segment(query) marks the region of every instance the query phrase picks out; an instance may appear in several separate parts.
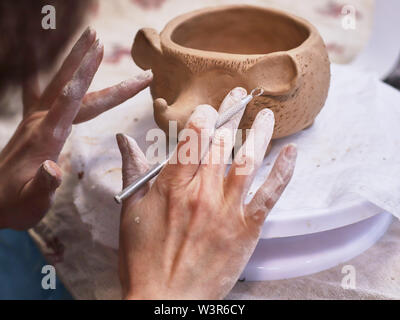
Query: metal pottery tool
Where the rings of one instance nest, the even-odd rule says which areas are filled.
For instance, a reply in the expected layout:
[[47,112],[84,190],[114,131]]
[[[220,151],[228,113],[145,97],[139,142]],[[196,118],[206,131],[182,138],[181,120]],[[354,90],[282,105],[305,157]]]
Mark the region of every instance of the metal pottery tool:
[[[115,201],[120,204],[122,201],[136,192],[148,182],[153,178],[159,174],[162,169],[168,162],[170,157],[167,157],[166,159],[157,165],[150,169],[147,173],[140,177],[114,197]],[[226,123],[235,115],[247,106],[250,101],[255,97],[261,96],[264,92],[264,90],[260,88],[256,88],[251,91],[251,93],[242,99],[241,99],[239,103],[220,115],[216,124],[217,129]]]

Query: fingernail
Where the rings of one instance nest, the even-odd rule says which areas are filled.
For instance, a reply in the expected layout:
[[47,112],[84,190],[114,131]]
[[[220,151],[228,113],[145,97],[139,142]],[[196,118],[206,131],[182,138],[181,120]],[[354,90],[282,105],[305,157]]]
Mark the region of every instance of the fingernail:
[[84,32],[83,35],[86,36],[95,34],[95,30],[90,26],[88,26]]
[[125,137],[123,133],[117,133],[116,136],[117,142],[125,142]]
[[95,45],[96,47],[95,46],[97,53],[97,62],[100,63],[101,63],[102,60],[104,55],[104,48],[103,43],[99,40],[101,39],[98,39]]
[[85,36],[89,34],[90,32],[90,26],[88,26],[84,31],[82,34],[82,36]]
[[50,184],[53,184],[58,186],[61,182],[61,173],[59,169],[59,168],[53,166],[52,162],[48,160],[43,163],[41,168],[42,172],[44,172]]
[[91,35],[91,31],[92,31],[89,25],[84,31],[81,36],[81,38],[86,38],[90,33]]
[[245,97],[247,94],[246,90],[245,89],[241,87],[238,87],[234,89],[230,92],[230,95],[236,99],[240,99]]
[[93,49],[97,50],[99,48],[100,44],[100,39],[98,38],[93,44],[91,48],[91,50],[95,50]]
[[257,115],[254,123],[258,125],[259,124],[263,126],[267,123],[272,123],[270,124],[275,125],[275,119],[273,111],[269,109],[265,108],[261,110],[260,110]]
[[48,161],[47,161],[42,164],[42,171],[47,174],[46,175],[51,177],[55,176],[55,172],[54,171],[50,166]]
[[125,150],[129,147],[129,143],[126,135],[121,133],[119,133],[116,135],[117,141],[117,143],[120,150],[124,149]]
[[297,155],[297,145],[292,143],[288,145],[287,146],[285,152],[285,156],[290,159],[292,159],[296,157]]
[[135,139],[126,134],[121,134],[121,137],[127,149],[128,148],[132,154],[137,154],[141,153],[141,150],[137,143]]
[[96,32],[96,31],[93,27],[89,26],[87,28],[87,32],[91,34],[97,33]]
[[258,114],[261,116],[266,117],[274,117],[274,115],[273,111],[267,108],[263,108],[265,109],[260,110]]
[[148,70],[147,70],[141,73],[137,76],[137,79],[142,80],[147,80],[152,78],[153,76],[152,70],[150,69]]

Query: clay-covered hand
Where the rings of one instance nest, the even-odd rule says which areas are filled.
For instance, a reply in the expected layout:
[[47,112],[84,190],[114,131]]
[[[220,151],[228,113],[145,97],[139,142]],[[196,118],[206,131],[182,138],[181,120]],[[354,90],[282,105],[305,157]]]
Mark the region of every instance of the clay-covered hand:
[[61,182],[61,171],[56,163],[64,144],[72,129],[72,125],[89,120],[130,98],[146,87],[152,79],[151,71],[145,72],[134,78],[98,92],[86,93],[102,60],[103,54],[103,47],[99,41],[94,30],[88,28],[77,42],[59,70],[42,94],[39,93],[37,75],[30,77],[23,85],[23,99],[24,109],[23,118],[12,138],[0,154],[0,228],[26,229],[33,226],[40,220],[50,207],[53,195]]
[[[231,154],[234,141],[233,137],[242,115],[237,115],[222,127],[214,131],[218,115],[215,109],[206,104],[197,107],[180,135],[180,140],[172,159],[178,159],[175,164],[170,162],[161,172],[153,184],[142,189],[124,202],[122,210],[120,236],[120,276],[124,297],[128,299],[219,299],[225,297],[238,279],[256,246],[265,218],[279,198],[291,178],[294,169],[297,153],[295,145],[287,145],[281,151],[267,179],[249,204],[245,205],[244,201],[255,174],[262,162],[273,132],[274,116],[270,110],[264,109],[258,114],[246,141],[236,155],[229,172],[225,175],[228,160]],[[123,161],[123,186],[127,186],[149,168],[149,164],[133,139],[119,134],[117,138]],[[243,88],[235,88],[224,100],[219,110],[224,112],[247,94]]]

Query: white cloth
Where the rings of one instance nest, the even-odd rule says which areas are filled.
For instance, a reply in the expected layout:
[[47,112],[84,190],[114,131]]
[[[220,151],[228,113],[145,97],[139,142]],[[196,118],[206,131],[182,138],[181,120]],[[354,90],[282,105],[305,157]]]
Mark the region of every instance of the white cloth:
[[[400,218],[400,164],[399,160],[400,156],[400,93],[381,82],[372,75],[361,73],[347,67],[332,65],[332,82],[327,102],[312,127],[292,136],[274,142],[272,151],[265,160],[251,191],[255,191],[262,183],[272,166],[270,165],[283,145],[292,141],[298,145],[299,155],[294,176],[289,186],[270,215],[290,218],[298,216],[300,212],[325,210],[338,204],[352,203],[367,200]],[[137,140],[142,149],[146,150],[145,135],[148,129],[156,126],[152,118],[151,99],[148,93],[142,93],[138,97],[90,122],[76,128],[69,144],[73,148],[70,164],[75,172],[84,172],[84,178],[76,187],[74,193],[74,201],[83,222],[91,225],[92,239],[112,248],[118,248],[119,207],[112,198],[121,188],[121,165],[120,154],[113,135],[119,131],[128,133]]]

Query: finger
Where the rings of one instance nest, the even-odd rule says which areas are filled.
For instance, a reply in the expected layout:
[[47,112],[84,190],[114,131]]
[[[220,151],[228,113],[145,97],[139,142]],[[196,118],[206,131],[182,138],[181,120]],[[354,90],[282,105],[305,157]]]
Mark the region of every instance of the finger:
[[250,186],[255,174],[261,165],[272,136],[274,127],[274,115],[272,111],[268,109],[263,109],[258,113],[250,131],[249,131],[245,142],[236,155],[231,168],[228,174],[226,182],[226,192],[236,201],[242,203],[247,192]]
[[23,95],[23,115],[24,117],[28,114],[34,111],[39,102],[40,96],[40,90],[38,73],[35,65],[29,76],[25,77],[22,85]]
[[101,91],[89,93],[84,97],[82,106],[74,121],[75,124],[87,121],[92,119],[104,112],[120,104],[136,95],[139,92],[147,87],[153,78],[152,70],[148,70],[143,72],[134,78],[129,80],[124,81],[112,87],[101,90]]
[[245,211],[246,219],[261,226],[270,211],[274,206],[290,181],[294,171],[297,155],[297,149],[295,145],[289,144],[282,149],[267,179],[257,192],[252,200],[246,207]]
[[[201,170],[206,173],[211,170],[213,174],[209,174],[209,175],[223,180],[226,166],[231,156],[233,147],[235,142],[236,132],[245,109],[244,109],[234,116],[225,124],[217,129],[216,130],[208,153],[205,157],[207,160],[207,165],[201,167]],[[237,87],[230,92],[225,98],[220,107],[219,112],[219,116],[236,105],[247,95],[245,88]]]
[[79,110],[83,98],[87,91],[100,64],[103,57],[103,47],[98,40],[97,40],[84,58],[81,65],[74,75],[71,81],[67,83],[62,92],[49,111],[43,123],[45,127],[50,129],[53,135],[62,142],[66,139],[71,129],[72,124]]
[[[137,144],[135,140],[128,136],[123,134],[117,134],[116,137],[119,149],[121,153],[122,159],[122,168],[123,188],[125,188],[131,184],[139,177],[148,171],[150,168],[149,164],[145,156]],[[135,194],[129,198],[129,201],[135,201],[143,196],[147,191],[149,187],[149,183],[148,183]]]
[[88,27],[74,46],[61,67],[53,79],[47,87],[44,92],[41,99],[40,108],[43,109],[47,109],[51,107],[54,102],[61,93],[62,90],[71,79],[76,71],[80,65],[86,54],[92,46],[96,39],[96,34],[95,30],[90,27]]
[[199,105],[195,110],[186,124],[184,129],[180,132],[178,145],[174,153],[169,162],[162,171],[160,177],[168,176],[171,177],[179,177],[186,181],[191,180],[198,170],[202,156],[208,151],[210,143],[215,131],[215,125],[218,118],[218,113],[211,105]]
[[24,187],[22,194],[27,195],[28,193],[35,194],[41,193],[46,194],[54,191],[60,186],[62,178],[62,174],[61,170],[56,163],[50,160],[45,160],[47,161],[43,162],[33,179]]
[[62,174],[61,170],[55,162],[47,160],[40,167],[31,181],[25,185],[21,192],[21,203],[29,203],[29,207],[26,211],[33,211],[32,220],[39,221],[41,218],[47,211],[50,207],[54,193],[61,183],[62,179]]

